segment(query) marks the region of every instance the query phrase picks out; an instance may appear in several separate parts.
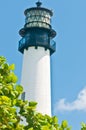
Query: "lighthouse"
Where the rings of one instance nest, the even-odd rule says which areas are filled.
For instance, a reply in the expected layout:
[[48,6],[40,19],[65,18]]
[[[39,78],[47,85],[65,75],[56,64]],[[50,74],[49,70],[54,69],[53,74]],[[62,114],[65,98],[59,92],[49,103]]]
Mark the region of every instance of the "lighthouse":
[[21,83],[23,85],[24,89],[24,93],[22,94],[22,98],[29,101],[35,101],[38,103],[37,107],[37,111],[42,113],[43,114],[47,114],[51,116],[51,75],[50,59],[51,55],[55,52],[56,48],[56,44],[54,40],[53,39],[56,35],[56,34],[55,30],[52,29],[51,22],[51,18],[53,15],[53,11],[43,7],[42,8],[42,4],[39,0],[37,3],[36,1],[36,7],[32,7],[27,9],[24,11],[25,17],[25,24],[23,28],[19,31],[20,36],[22,37],[20,41],[19,40],[19,45],[18,49],[23,55],[23,57]]

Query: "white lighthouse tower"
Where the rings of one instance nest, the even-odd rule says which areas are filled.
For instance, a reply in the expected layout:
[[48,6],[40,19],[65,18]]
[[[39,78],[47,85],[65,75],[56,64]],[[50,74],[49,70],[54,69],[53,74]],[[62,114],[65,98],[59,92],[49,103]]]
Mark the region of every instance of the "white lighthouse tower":
[[46,8],[42,7],[41,6],[42,3],[39,1],[36,3],[37,7],[34,7],[26,9],[24,13],[26,17],[25,19],[25,23],[24,28],[22,28],[19,32],[19,33],[22,37],[22,38],[19,42],[19,46],[18,50],[22,53],[23,53],[23,61],[22,72],[21,83],[24,87],[24,94],[21,96],[25,96],[25,100],[26,99],[30,101],[36,101],[38,104],[37,110],[42,113],[45,114],[47,114],[51,116],[51,85],[50,60],[50,56],[54,53],[56,48],[55,47],[56,44],[55,43],[52,39],[56,36],[56,32],[52,29],[51,22],[51,16],[53,15],[52,11]]

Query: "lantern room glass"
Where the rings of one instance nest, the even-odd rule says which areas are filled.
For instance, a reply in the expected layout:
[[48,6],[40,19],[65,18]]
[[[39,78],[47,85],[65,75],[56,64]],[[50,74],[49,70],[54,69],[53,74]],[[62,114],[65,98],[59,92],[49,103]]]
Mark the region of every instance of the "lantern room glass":
[[51,20],[51,18],[50,13],[44,10],[40,10],[36,9],[35,10],[31,10],[27,12],[25,21],[26,27],[39,27],[50,28]]

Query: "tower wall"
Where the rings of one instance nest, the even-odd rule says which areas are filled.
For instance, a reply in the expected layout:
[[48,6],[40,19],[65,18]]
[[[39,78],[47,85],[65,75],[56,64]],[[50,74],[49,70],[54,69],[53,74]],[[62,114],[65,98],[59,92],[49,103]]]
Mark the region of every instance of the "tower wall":
[[22,74],[21,83],[24,87],[25,95],[25,99],[29,100],[30,101],[36,101],[38,103],[37,107],[37,111],[43,113],[43,114],[47,114],[51,116],[51,94],[50,77],[50,51],[47,49],[46,51],[44,47],[38,47],[36,50],[35,47],[29,47],[28,50],[24,49],[23,61]]
[[50,74],[50,55],[52,55],[56,50],[56,45],[55,41],[51,40],[56,36],[56,31],[52,29],[51,22],[51,17],[53,16],[53,12],[47,8],[41,7],[42,3],[40,1],[36,2],[37,7],[33,7],[29,8],[24,11],[25,17],[25,24],[23,28],[21,29],[20,29],[19,33],[21,36],[22,37],[20,41],[19,40],[19,45],[18,49],[23,55],[23,61],[22,74],[21,83],[24,87],[24,90],[25,92],[22,96],[23,99],[25,94],[25,99],[26,99],[30,101],[36,101],[38,104],[37,108],[38,112],[40,112],[44,114],[47,114],[51,116],[51,93]]

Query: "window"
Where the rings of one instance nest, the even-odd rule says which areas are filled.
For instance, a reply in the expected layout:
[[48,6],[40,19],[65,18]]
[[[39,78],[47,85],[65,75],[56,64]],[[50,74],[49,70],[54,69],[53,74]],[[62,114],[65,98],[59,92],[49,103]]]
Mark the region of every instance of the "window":
[[25,100],[25,92],[23,92],[21,96],[21,98],[24,102]]

